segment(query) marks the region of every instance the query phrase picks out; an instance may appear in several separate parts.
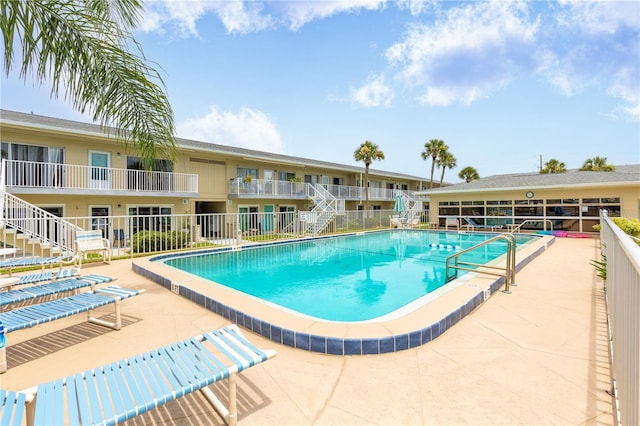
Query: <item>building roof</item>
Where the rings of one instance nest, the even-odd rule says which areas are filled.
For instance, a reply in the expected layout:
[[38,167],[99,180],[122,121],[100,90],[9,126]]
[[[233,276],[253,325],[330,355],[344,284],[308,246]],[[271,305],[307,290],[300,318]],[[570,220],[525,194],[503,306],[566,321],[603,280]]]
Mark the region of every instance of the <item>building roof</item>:
[[[249,160],[265,160],[282,163],[287,163],[298,166],[304,166],[338,170],[343,172],[364,173],[365,168],[361,167],[286,155],[224,145],[180,138],[176,138],[176,143],[179,148],[245,158]],[[76,134],[107,137],[109,132],[105,131],[100,125],[19,112],[0,109],[0,122],[17,126]],[[419,181],[428,181],[428,178],[400,173],[378,170],[370,167],[369,173],[378,176]]]
[[546,174],[534,173],[526,173],[497,175],[485,177],[469,182],[464,182],[440,188],[420,192],[420,194],[429,195],[472,192],[500,191],[518,189],[556,188],[560,189],[565,188],[618,186],[637,185],[640,189],[640,164],[616,166],[615,171],[607,172],[583,171],[574,169],[561,173]]

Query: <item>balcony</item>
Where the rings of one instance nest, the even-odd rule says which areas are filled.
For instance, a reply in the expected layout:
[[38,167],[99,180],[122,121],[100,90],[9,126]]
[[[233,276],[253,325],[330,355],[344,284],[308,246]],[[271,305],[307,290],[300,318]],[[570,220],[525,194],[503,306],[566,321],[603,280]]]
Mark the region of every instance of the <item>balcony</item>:
[[5,160],[6,180],[6,185],[8,192],[19,194],[42,194],[46,193],[69,194],[94,194],[98,191],[103,195],[156,196],[161,195],[171,197],[191,197],[198,196],[198,176],[194,174],[134,170],[87,166],[51,163]]
[[[228,193],[230,198],[261,198],[296,199],[308,199],[310,192],[309,187],[311,184],[296,182],[256,179],[252,179],[251,182],[245,182],[241,179],[230,179]],[[343,200],[351,200],[356,201],[365,199],[364,188],[355,186],[333,185],[323,185],[327,191],[331,193],[335,198]],[[395,201],[396,190],[379,188],[369,188],[369,200],[374,201]]]

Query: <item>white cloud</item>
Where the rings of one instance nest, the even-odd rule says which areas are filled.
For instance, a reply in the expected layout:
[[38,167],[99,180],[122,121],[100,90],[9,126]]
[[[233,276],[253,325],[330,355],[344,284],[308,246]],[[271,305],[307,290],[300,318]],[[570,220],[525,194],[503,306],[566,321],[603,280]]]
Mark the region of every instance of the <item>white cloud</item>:
[[358,88],[351,89],[351,100],[367,107],[389,106],[394,95],[392,89],[386,84],[384,75],[380,74],[375,76],[370,76],[364,85]]
[[233,0],[225,1],[192,0],[188,1],[180,0],[165,0],[146,3],[145,12],[139,30],[146,32],[164,32],[166,27],[174,27],[182,37],[198,37],[197,21],[209,13],[217,15],[228,33],[239,33],[244,34],[263,30],[269,28],[273,25],[272,18],[268,15],[264,15],[261,2]]
[[635,1],[604,1],[600,0],[596,1],[580,0],[560,0],[558,3],[563,7],[557,8],[556,20],[560,25],[571,28],[580,28],[583,30],[594,33],[601,32],[607,32],[611,33],[616,31],[622,26],[634,27],[637,28],[640,24],[640,6]]
[[185,120],[177,124],[177,133],[179,137],[220,144],[264,151],[279,153],[283,152],[283,146],[280,135],[274,124],[267,115],[262,112],[245,107],[236,113],[219,111],[216,107],[212,107],[206,115]]
[[527,4],[520,2],[492,1],[472,3],[461,7],[454,7],[446,11],[433,25],[417,24],[410,28],[405,40],[391,46],[386,52],[387,59],[394,65],[401,67],[397,77],[407,85],[416,88],[423,93],[418,100],[431,105],[447,105],[458,102],[468,104],[489,94],[505,85],[519,66],[525,65],[530,59],[524,54],[534,43],[539,24],[538,20],[529,19]]
[[438,0],[396,0],[395,5],[400,9],[408,9],[412,15],[416,16],[429,10],[437,5]]
[[640,4],[636,2],[614,1],[569,1],[563,0],[554,9],[556,26],[551,33],[556,36],[561,35],[562,44],[551,38],[545,39],[547,52],[541,56],[538,72],[545,77],[565,95],[579,93],[589,86],[603,87],[610,96],[621,99],[623,103],[615,108],[611,115],[617,117],[640,121]]
[[343,1],[330,1],[324,0],[322,1],[298,1],[286,2],[280,3],[283,5],[282,9],[291,30],[297,30],[306,24],[315,20],[325,18],[336,14],[348,12],[355,12],[362,9],[367,10],[377,10],[385,7],[386,0],[352,0],[347,2]]
[[[361,10],[376,10],[384,8],[387,0],[352,0],[348,2],[340,1],[296,1],[278,2],[231,0],[222,1],[200,0],[160,0],[146,3],[145,15],[139,29],[145,32],[164,32],[165,27],[175,27],[183,37],[197,37],[198,33],[196,25],[198,20],[208,13],[216,15],[220,20],[228,33],[247,34],[273,28],[279,25],[288,26],[291,30],[296,31],[306,24],[315,20],[323,19],[336,14],[354,12]],[[414,8],[419,8],[420,0],[403,0],[415,3]]]

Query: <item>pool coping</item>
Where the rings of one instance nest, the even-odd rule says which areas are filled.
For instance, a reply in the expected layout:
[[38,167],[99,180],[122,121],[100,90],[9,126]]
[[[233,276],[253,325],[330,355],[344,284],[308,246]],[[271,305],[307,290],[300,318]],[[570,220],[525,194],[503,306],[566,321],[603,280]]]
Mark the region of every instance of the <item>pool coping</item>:
[[[132,267],[133,271],[180,296],[185,298],[215,313],[244,328],[280,344],[303,350],[332,355],[373,355],[401,351],[421,346],[435,339],[476,309],[504,286],[504,279],[473,274],[454,281],[453,288],[436,299],[400,317],[378,321],[354,322],[333,322],[308,317],[284,310],[257,298],[170,267],[156,260],[185,254],[181,253],[170,253],[146,258],[133,259]],[[516,254],[516,285],[518,272],[556,241],[554,236],[537,236],[537,240],[518,250]],[[236,247],[224,247],[214,249],[194,250],[193,253],[225,252],[241,249]],[[245,248],[286,243],[300,240],[288,240],[276,242],[247,244]],[[428,324],[422,328],[415,324]],[[499,265],[505,261],[500,260],[495,264]],[[517,287],[510,289],[516,291]]]

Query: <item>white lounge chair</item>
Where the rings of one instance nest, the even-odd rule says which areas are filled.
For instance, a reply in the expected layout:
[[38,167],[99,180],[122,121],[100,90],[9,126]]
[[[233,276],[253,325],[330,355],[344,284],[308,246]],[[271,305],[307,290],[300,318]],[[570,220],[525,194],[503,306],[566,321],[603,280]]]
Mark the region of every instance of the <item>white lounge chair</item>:
[[492,231],[502,228],[502,225],[486,225],[477,223],[476,221],[469,217],[463,217],[463,218],[467,223],[469,225],[466,225],[468,229],[471,228],[471,230],[480,229],[488,229]]
[[61,279],[74,277],[75,275],[79,274],[79,269],[74,267],[69,268],[62,268],[57,271],[47,271],[38,273],[23,275],[18,276],[19,280],[15,285],[33,284],[35,283],[47,281],[53,281]]
[[[94,309],[114,303],[115,315],[115,322],[110,322],[89,316],[87,321],[117,330],[121,329],[120,301],[142,293],[145,289],[133,290],[112,286],[107,287],[45,302],[40,304],[27,306],[5,312],[0,312],[0,323],[4,326],[6,334],[22,329],[33,327],[40,324],[49,322],[81,313],[90,312]],[[6,347],[10,343],[7,338],[6,346],[0,347],[0,373],[5,373],[7,368],[6,357]]]
[[60,255],[62,256],[46,257],[33,257],[13,258],[0,261],[0,269],[7,269],[8,275],[11,275],[13,268],[32,266],[40,265],[43,272],[46,265],[60,265],[73,263],[76,259],[74,255]]
[[71,278],[18,289],[0,292],[0,307],[8,306],[13,304],[64,293],[75,292],[77,293],[80,289],[89,287],[94,291],[95,285],[110,282],[114,280],[114,278],[103,276],[93,274],[77,278]]
[[[20,418],[25,417],[27,425],[64,424],[118,424],[199,389],[230,426],[237,424],[236,389],[237,374],[275,356],[275,350],[260,350],[247,340],[235,324],[223,328],[115,362],[33,387],[22,392],[4,391],[5,405],[0,407],[5,411],[4,415]],[[228,382],[228,406],[224,406],[208,386],[226,378]],[[0,400],[4,396],[0,390]]]

